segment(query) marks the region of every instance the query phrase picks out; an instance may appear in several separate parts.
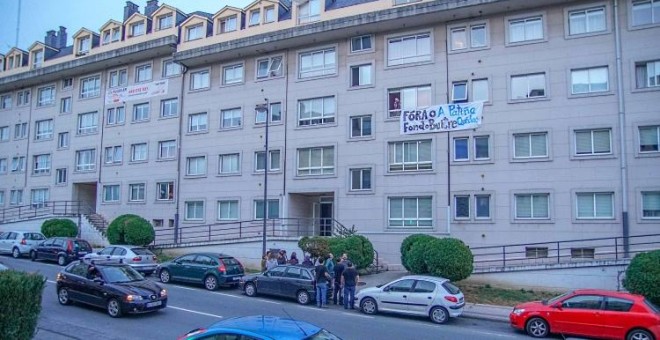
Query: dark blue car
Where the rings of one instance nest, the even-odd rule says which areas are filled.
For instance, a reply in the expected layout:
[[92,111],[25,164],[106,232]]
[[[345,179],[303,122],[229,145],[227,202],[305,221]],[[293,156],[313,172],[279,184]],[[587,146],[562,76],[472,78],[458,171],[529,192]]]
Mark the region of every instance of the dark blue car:
[[249,316],[232,318],[218,322],[205,329],[196,329],[178,338],[179,340],[224,339],[238,339],[261,340],[271,339],[284,340],[340,340],[342,339],[324,329],[304,321],[295,320],[294,319],[260,315],[258,316]]

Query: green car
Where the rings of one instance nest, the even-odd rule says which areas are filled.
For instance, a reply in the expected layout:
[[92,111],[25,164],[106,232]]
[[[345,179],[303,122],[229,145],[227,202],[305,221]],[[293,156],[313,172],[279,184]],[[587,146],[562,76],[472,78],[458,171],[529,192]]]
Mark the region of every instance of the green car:
[[238,260],[231,256],[217,253],[191,253],[176,258],[171,261],[160,264],[156,270],[156,272],[161,282],[166,283],[174,281],[203,284],[206,289],[211,290],[215,290],[221,285],[236,287],[239,285],[240,279],[244,274],[244,267]]

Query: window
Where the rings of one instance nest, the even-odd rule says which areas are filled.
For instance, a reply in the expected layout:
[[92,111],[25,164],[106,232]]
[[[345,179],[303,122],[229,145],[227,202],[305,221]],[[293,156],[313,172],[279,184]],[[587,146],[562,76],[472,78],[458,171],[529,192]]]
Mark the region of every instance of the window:
[[275,21],[275,7],[273,6],[269,6],[264,9],[264,23],[270,23]]
[[571,248],[571,258],[578,259],[591,259],[595,258],[595,249],[593,248]]
[[24,91],[19,91],[17,94],[17,106],[24,106],[29,104],[30,100],[30,91],[28,90],[22,90]]
[[468,98],[467,86],[467,82],[466,81],[462,81],[460,82],[454,82],[452,85],[452,100],[454,103],[459,102],[467,102]]
[[62,88],[63,90],[67,90],[73,88],[73,78],[64,78],[62,81]]
[[660,149],[659,147],[660,143],[660,125],[658,126],[643,126],[639,127],[639,153],[657,153]]
[[459,220],[464,218],[465,220],[470,218],[470,195],[458,195],[454,197],[455,209],[455,219]]
[[[490,136],[476,136],[472,137],[460,137],[454,138],[454,161],[470,161],[470,153],[473,152],[472,159],[475,160],[485,160],[490,159],[489,154],[489,144]],[[470,139],[472,139],[473,148],[470,152]]]
[[259,25],[260,23],[260,11],[261,10],[258,9],[250,11],[249,16],[249,20],[248,25],[251,26]]
[[549,219],[549,194],[545,193],[540,193],[538,194],[515,194],[515,219]]
[[17,123],[19,124],[15,124],[14,138],[15,140],[27,138],[28,130],[28,123]]
[[272,77],[278,77],[282,75],[282,59],[281,55],[276,57],[271,57],[257,60],[257,79],[266,79]]
[[[281,115],[281,103],[270,103],[269,114],[270,118],[270,122],[280,122],[282,118]],[[263,110],[255,110],[255,124],[265,124],[266,114]]]
[[404,227],[433,227],[433,210],[432,197],[424,196],[420,197],[392,197],[388,198],[389,227],[397,228]]
[[335,74],[337,73],[336,68],[336,56],[335,47],[321,50],[299,53],[299,79]]
[[204,201],[186,201],[185,204],[185,220],[204,220]]
[[236,174],[240,172],[240,154],[236,153],[231,154],[223,154],[219,155],[218,172],[220,174]]
[[123,124],[125,121],[125,108],[123,107],[119,107],[115,108],[111,108],[107,110],[107,118],[106,116],[107,125],[110,126],[114,125]]
[[636,87],[641,89],[642,88],[649,88],[660,87],[660,60],[655,60],[646,62],[636,63],[635,69],[636,77]]
[[[267,212],[267,219],[276,219],[280,217],[279,210],[279,200],[275,199],[268,199],[266,208]],[[254,203],[255,215],[254,213],[255,219],[264,219],[264,200],[255,200]]]
[[43,64],[44,58],[44,54],[43,50],[37,50],[33,52],[32,57],[32,68],[38,68],[42,66]]
[[129,184],[129,202],[141,202],[145,200],[145,184],[143,183],[138,183],[136,184]]
[[242,118],[242,113],[240,108],[235,108],[233,109],[221,110],[221,124],[220,128],[225,129],[236,128],[241,127],[242,123],[241,124]]
[[514,158],[525,158],[544,157],[548,157],[547,140],[547,132],[540,132],[538,133],[532,133],[514,134]]
[[545,73],[536,73],[532,74],[511,76],[511,100],[520,100],[536,98],[542,98],[546,96],[545,90],[546,86],[546,80]]
[[33,174],[37,175],[38,174],[49,174],[50,172],[51,160],[51,156],[48,154],[43,154],[41,155],[37,155],[33,156]]
[[239,209],[238,211],[239,206],[237,200],[229,200],[225,201],[217,201],[217,220],[238,220],[239,216]]
[[191,77],[190,88],[192,90],[198,90],[202,89],[209,88],[210,85],[209,80],[209,73],[208,69],[203,71],[195,72],[191,73]]
[[489,90],[488,79],[476,79],[472,81],[472,91],[473,101],[489,101]]
[[6,174],[8,171],[8,162],[7,158],[0,158],[0,174]]
[[528,258],[547,258],[548,256],[548,248],[546,247],[525,247],[525,257]]
[[632,6],[632,26],[641,26],[660,23],[660,0],[646,0],[644,1],[633,1]]
[[1,127],[0,128],[0,141],[8,141],[9,139],[10,131],[9,126],[3,126]]
[[89,113],[78,114],[78,135],[89,134],[96,133],[98,129],[98,112],[91,112]]
[[372,64],[364,64],[362,65],[350,66],[351,82],[351,87],[359,87],[371,85],[373,84],[372,72],[373,66]]
[[88,53],[91,47],[91,40],[90,36],[87,36],[77,39],[78,54],[81,55]]
[[81,80],[80,93],[80,98],[82,99],[96,97],[100,96],[100,76],[94,76],[92,77],[85,78]]
[[132,144],[131,147],[131,161],[133,162],[137,162],[146,161],[147,159],[147,143],[139,143],[137,144]]
[[660,219],[660,191],[645,191],[641,193],[642,199],[642,218],[649,219]]
[[90,171],[95,170],[95,149],[88,149],[76,151],[76,171]]
[[50,119],[46,120],[36,121],[35,126],[35,140],[41,140],[52,139],[53,137],[53,119]]
[[571,70],[571,76],[572,94],[580,94],[609,91],[608,80],[608,67],[597,67],[594,68]]
[[123,156],[123,149],[121,145],[117,145],[119,146],[115,146],[105,147],[105,154],[104,163],[107,164],[119,164],[122,162]]
[[490,219],[490,205],[491,195],[475,195],[475,203],[476,219]]
[[139,104],[135,104],[133,107],[133,116],[132,118],[133,122],[145,121],[149,119],[149,103],[141,103]]
[[475,152],[474,150],[475,156],[475,160],[481,160],[488,159],[490,158],[489,153],[489,140],[490,140],[489,136],[475,136],[474,138],[473,136]]
[[[269,150],[269,172],[276,171],[280,170],[280,150]],[[261,172],[265,170],[266,164],[265,153],[264,151],[260,151],[255,153],[255,172]]]
[[461,137],[459,138],[454,138],[454,161],[465,161],[469,160],[469,138],[465,137]]
[[55,102],[55,86],[47,86],[49,87],[40,88],[38,91],[38,98],[37,107],[41,107],[49,105],[53,105]]
[[166,141],[160,141],[159,144],[159,149],[158,158],[162,160],[163,159],[172,159],[176,158],[176,152],[177,148],[176,141],[174,140],[168,140]]
[[109,87],[111,88],[123,86],[126,86],[128,82],[127,77],[127,72],[128,71],[126,69],[111,71],[109,74]]
[[45,207],[49,199],[49,190],[47,189],[32,189],[31,192],[31,203],[33,208],[40,208]]
[[55,184],[57,185],[61,185],[66,184],[67,180],[67,168],[58,168],[60,169],[56,169],[56,176]]
[[298,126],[305,126],[329,124],[335,122],[336,107],[335,98],[333,95],[328,97],[316,98],[301,100],[298,101]]
[[103,188],[103,202],[118,202],[120,199],[120,186],[118,185],[104,185]]
[[147,65],[142,65],[136,66],[135,75],[135,81],[136,83],[140,82],[151,81],[152,77],[152,68],[151,64],[145,64]]
[[605,7],[598,7],[596,8],[582,9],[569,12],[568,16],[569,24],[569,35],[576,35],[592,33],[606,31]]
[[298,149],[298,161],[297,176],[323,175],[331,175],[335,173],[334,147],[326,147],[306,148]]
[[171,99],[162,100],[161,103],[161,111],[160,116],[163,118],[171,117],[175,117],[178,116],[178,99],[176,98]]
[[196,114],[190,114],[189,117],[189,125],[188,132],[199,132],[208,130],[207,113],[198,113]]
[[372,38],[372,36],[368,35],[363,35],[365,36],[360,36],[351,38],[351,53],[355,53],[359,52],[368,51],[373,49]]
[[139,36],[145,34],[145,25],[144,21],[139,21],[141,22],[134,23],[130,25],[130,33],[129,37],[134,37]]
[[433,169],[432,160],[432,147],[431,140],[419,140],[417,141],[406,141],[389,143],[388,148],[389,150],[388,155],[389,171],[394,172],[429,170]]
[[371,176],[372,172],[371,168],[360,168],[356,169],[350,169],[350,191],[366,191],[372,189],[372,180]]
[[12,158],[11,172],[24,172],[25,170],[25,157],[23,156],[16,156]]
[[472,49],[486,47],[488,43],[486,24],[482,23],[478,24],[466,25],[450,28],[450,49],[453,51]]
[[595,129],[593,130],[585,130],[575,131],[575,139],[576,155],[588,155],[611,154],[611,129]]
[[301,4],[298,9],[298,24],[303,24],[313,22],[320,20],[321,2],[320,0],[309,0]]
[[57,148],[60,149],[68,148],[69,144],[69,132],[61,132],[63,133],[58,133],[58,141]]
[[168,59],[168,60],[163,61],[162,72],[163,72],[162,77],[165,78],[170,77],[177,76],[181,74],[181,66],[173,61],[172,59]]
[[191,26],[186,28],[187,37],[187,41],[190,41],[200,39],[204,37],[204,28],[203,24],[196,24],[198,25]]
[[532,17],[520,19],[510,20],[508,30],[509,43],[515,43],[529,41],[540,40],[544,38],[543,20],[541,16],[535,16],[537,17]]
[[206,156],[195,156],[193,157],[188,157],[186,163],[186,176],[197,176],[206,174]]
[[223,84],[226,85],[239,83],[243,83],[243,64],[232,65],[223,67]]
[[169,13],[158,17],[158,26],[160,30],[170,28],[174,26],[173,15],[172,13]]
[[604,193],[577,193],[576,205],[577,219],[610,219],[614,218],[613,205],[613,198],[614,194],[606,192]]
[[70,113],[72,108],[72,98],[70,97],[64,97],[66,98],[61,98],[60,105],[60,113]]
[[411,87],[395,89],[390,89],[388,92],[388,105],[389,117],[392,118],[399,117],[402,109],[405,110],[413,110],[419,107],[431,106],[431,85],[426,85],[424,86]]
[[235,15],[220,19],[219,33],[225,33],[229,32],[236,31],[237,27],[237,17],[238,16]]
[[156,184],[157,188],[157,200],[162,201],[172,201],[174,198],[174,182],[169,181],[171,182],[159,182]]
[[12,96],[9,94],[5,95],[2,95],[0,98],[0,108],[3,109],[8,109],[12,107]]
[[366,115],[362,116],[351,117],[351,138],[356,138],[367,137],[372,136],[372,115]]
[[15,190],[11,190],[10,193],[10,205],[18,205],[22,204],[23,190],[17,189]]
[[432,49],[430,33],[421,33],[412,35],[397,37],[388,39],[387,58],[387,65],[392,66],[413,63],[431,61],[432,59]]

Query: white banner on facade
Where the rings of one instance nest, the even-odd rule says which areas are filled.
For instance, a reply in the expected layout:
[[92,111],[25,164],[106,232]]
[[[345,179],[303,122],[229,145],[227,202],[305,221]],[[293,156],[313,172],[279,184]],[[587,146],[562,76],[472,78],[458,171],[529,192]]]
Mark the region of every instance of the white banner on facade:
[[168,79],[148,83],[109,89],[106,91],[105,102],[106,105],[110,105],[124,102],[132,100],[138,100],[166,94],[168,89]]
[[417,108],[413,110],[402,110],[400,117],[400,134],[405,135],[453,131],[478,128],[481,124],[482,120],[483,101],[457,104],[447,104]]

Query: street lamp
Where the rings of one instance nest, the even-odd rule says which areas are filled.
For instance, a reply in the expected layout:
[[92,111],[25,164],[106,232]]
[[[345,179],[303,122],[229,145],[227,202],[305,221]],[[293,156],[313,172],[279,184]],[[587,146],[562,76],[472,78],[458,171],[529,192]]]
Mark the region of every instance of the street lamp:
[[256,105],[255,111],[258,113],[263,113],[265,116],[265,138],[264,151],[265,149],[264,158],[265,162],[264,167],[264,180],[263,203],[263,220],[262,243],[262,256],[266,254],[266,242],[267,220],[268,207],[267,206],[267,193],[268,177],[269,161],[268,157],[269,145],[269,102],[267,98],[265,98],[265,103]]

